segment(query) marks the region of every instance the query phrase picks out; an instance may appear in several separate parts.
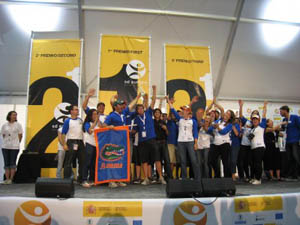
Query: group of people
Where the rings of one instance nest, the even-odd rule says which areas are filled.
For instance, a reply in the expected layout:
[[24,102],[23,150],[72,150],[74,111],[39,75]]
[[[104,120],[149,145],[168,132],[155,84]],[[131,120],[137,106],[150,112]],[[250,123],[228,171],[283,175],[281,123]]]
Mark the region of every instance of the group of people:
[[[151,103],[149,104],[147,94],[138,93],[137,97],[128,104],[116,95],[110,100],[112,111],[108,116],[104,114],[106,105],[101,101],[94,110],[88,107],[89,100],[95,93],[94,89],[89,90],[82,107],[86,115],[83,121],[79,116],[79,108],[75,104],[69,107],[70,116],[58,131],[59,146],[58,151],[57,177],[61,177],[62,168],[64,168],[63,178],[74,178],[72,167],[74,160],[78,159],[78,174],[77,181],[84,187],[92,187],[95,177],[96,146],[94,134],[94,128],[107,127],[111,129],[118,126],[130,126],[130,141],[131,161],[134,165],[134,173],[130,175],[132,182],[144,185],[155,183],[166,184],[167,179],[192,179],[228,177],[257,185],[261,183],[263,169],[271,180],[297,180],[300,163],[299,145],[300,133],[300,118],[296,115],[291,115],[288,106],[282,106],[279,111],[284,120],[277,126],[273,126],[273,121],[266,118],[267,102],[264,102],[262,115],[257,109],[252,112],[249,120],[243,116],[243,101],[239,101],[239,113],[238,117],[232,110],[224,111],[223,107],[214,99],[207,109],[198,108],[194,115],[191,109],[193,104],[199,100],[196,95],[189,104],[176,110],[173,105],[175,101],[167,96],[160,99],[159,107],[155,109],[156,97],[156,86],[152,86],[152,94]],[[11,111],[7,117],[8,122],[2,126],[3,145],[2,149],[5,163],[5,184],[11,184],[16,168],[16,160],[23,131],[21,126],[17,121],[17,112]],[[164,115],[161,110],[161,106],[164,99],[169,106],[169,115]],[[110,182],[108,186],[112,188],[125,186],[128,184],[121,182]],[[289,165],[289,168],[283,168],[283,165]],[[142,98],[142,104],[137,103]]]

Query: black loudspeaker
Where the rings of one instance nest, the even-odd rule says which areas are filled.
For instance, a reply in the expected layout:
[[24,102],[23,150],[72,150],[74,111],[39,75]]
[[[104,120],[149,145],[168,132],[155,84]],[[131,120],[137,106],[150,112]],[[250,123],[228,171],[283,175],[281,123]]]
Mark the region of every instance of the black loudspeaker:
[[187,180],[176,180],[170,179],[167,184],[166,187],[166,193],[168,198],[179,198],[194,197],[198,197],[202,196],[202,185],[201,181],[195,180],[185,179]]
[[36,197],[50,197],[54,198],[58,197],[63,198],[70,198],[74,196],[74,187],[73,180],[71,179],[51,178],[43,178],[39,177],[36,181],[35,186],[35,193]]
[[231,179],[233,178],[215,178],[211,179],[207,178],[208,179],[202,179],[203,196],[208,197],[230,196],[231,196],[235,195],[236,191],[236,188],[233,180]]

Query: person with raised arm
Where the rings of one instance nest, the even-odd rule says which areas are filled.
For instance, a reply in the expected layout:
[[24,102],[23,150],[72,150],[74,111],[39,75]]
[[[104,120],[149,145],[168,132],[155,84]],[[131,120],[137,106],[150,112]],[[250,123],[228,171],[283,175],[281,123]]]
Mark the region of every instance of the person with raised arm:
[[[88,106],[89,99],[93,96],[95,95],[96,90],[94,89],[89,89],[88,93],[83,102],[82,107],[82,108],[86,114],[87,114],[90,109]],[[99,121],[102,123],[104,123],[106,116],[104,113],[105,109],[105,105],[104,102],[99,102],[96,107],[97,113],[99,117]]]
[[221,117],[220,117],[219,113],[220,115],[219,111],[215,110],[214,111],[216,120],[221,119],[224,117],[225,112],[223,107],[218,103],[217,102],[216,98],[215,96],[211,104],[207,107],[206,111],[206,115],[209,115],[214,105],[215,107],[215,108],[219,109],[221,113]]
[[[238,156],[238,162],[237,162],[239,178],[242,181],[248,182],[252,179],[254,178],[253,171],[253,169],[250,162],[251,150],[251,142],[248,137],[252,128],[252,122],[246,119],[243,115],[243,108],[244,102],[241,100],[238,101],[239,105],[239,117],[242,123],[242,131],[241,129],[242,137],[241,144]],[[259,112],[255,109],[252,113],[252,115],[256,115],[255,114],[259,115]]]
[[[151,175],[149,169],[149,165],[153,162],[155,163],[156,169],[158,173],[159,179],[160,184],[166,184],[166,183],[162,175],[161,155],[155,141],[156,137],[153,116],[153,112],[156,100],[156,86],[153,84],[152,89],[153,92],[150,107],[145,110],[144,105],[140,104],[137,105],[136,108],[137,115],[134,122],[137,126],[135,128],[138,133],[138,139],[139,143],[138,145],[143,172],[145,177],[141,185],[150,185],[150,179],[149,179]],[[147,105],[147,101],[143,103]]]
[[219,166],[219,156],[221,156],[221,158],[224,170],[224,177],[231,177],[230,164],[229,162],[230,156],[231,145],[230,134],[232,130],[232,123],[234,122],[235,116],[234,112],[231,110],[227,110],[222,119],[216,120],[208,130],[208,132],[213,134],[214,138],[213,139],[213,143],[212,148],[210,151],[210,163],[213,169],[214,169],[216,179],[221,177]]
[[[110,113],[106,118],[103,124],[101,125],[104,127],[109,127],[113,129],[113,127],[119,126],[123,126],[127,125],[126,123],[126,119],[129,114],[130,116],[130,112],[133,110],[141,96],[141,93],[139,93],[135,99],[124,109],[124,101],[117,99],[114,101],[113,106],[114,111]],[[119,186],[127,186],[127,184],[122,182],[119,182],[118,184],[114,182],[110,182],[108,187],[115,188]]]
[[252,163],[253,167],[253,169],[254,179],[249,182],[255,185],[260,185],[261,183],[262,169],[262,161],[265,149],[264,134],[264,133],[266,126],[266,120],[267,104],[268,104],[265,100],[263,109],[262,120],[259,115],[255,114],[253,114],[251,119],[252,123],[252,128],[248,137],[250,139],[251,143],[251,155],[250,159]]
[[166,99],[172,112],[175,116],[178,121],[178,131],[179,129],[178,136],[178,152],[180,157],[182,176],[183,180],[187,178],[187,160],[186,155],[188,155],[190,159],[194,174],[195,180],[200,180],[201,176],[200,169],[195,151],[198,149],[198,134],[197,123],[194,119],[190,118],[189,114],[191,111],[189,106],[182,107],[183,113],[183,118],[178,114],[168,96],[166,96]]

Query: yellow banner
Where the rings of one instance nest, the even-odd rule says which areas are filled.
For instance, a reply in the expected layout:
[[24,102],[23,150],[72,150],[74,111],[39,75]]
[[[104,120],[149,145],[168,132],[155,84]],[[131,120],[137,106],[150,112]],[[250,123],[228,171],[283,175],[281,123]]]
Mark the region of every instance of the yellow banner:
[[80,64],[81,40],[32,40],[32,46],[28,97],[28,106],[26,134],[26,149],[32,152],[49,153],[56,153],[58,148],[57,133],[57,129],[61,126],[68,115],[68,110],[65,108],[71,104],[78,104],[78,99],[80,79]]
[[83,216],[86,217],[142,217],[143,215],[142,205],[142,201],[84,201],[83,206]]
[[112,111],[110,104],[110,100],[113,95],[118,94],[119,98],[129,103],[131,101],[136,97],[138,92],[143,92],[148,93],[149,89],[149,57],[150,51],[149,46],[150,42],[148,37],[121,36],[109,35],[101,35],[101,44],[99,76],[100,83],[99,88],[99,101],[104,102],[106,106],[105,113],[107,114]]
[[281,196],[271,196],[269,197],[256,197],[242,198],[238,198],[234,199],[235,211],[236,213],[251,212],[271,211],[276,210],[283,210],[283,200]]
[[181,106],[188,105],[194,96],[199,96],[198,101],[191,107],[194,113],[200,108],[205,109],[206,105],[211,103],[213,99],[213,87],[211,71],[210,52],[209,47],[176,45],[165,45],[165,68],[167,92],[170,98],[175,98],[174,107],[178,109]]

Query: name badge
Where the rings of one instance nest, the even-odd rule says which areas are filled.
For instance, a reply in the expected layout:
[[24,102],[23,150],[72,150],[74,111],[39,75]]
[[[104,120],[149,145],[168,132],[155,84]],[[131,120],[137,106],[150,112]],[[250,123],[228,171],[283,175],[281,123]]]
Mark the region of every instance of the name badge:
[[78,144],[73,144],[73,150],[76,151],[78,150]]
[[146,131],[142,131],[142,137],[145,138],[146,136]]

